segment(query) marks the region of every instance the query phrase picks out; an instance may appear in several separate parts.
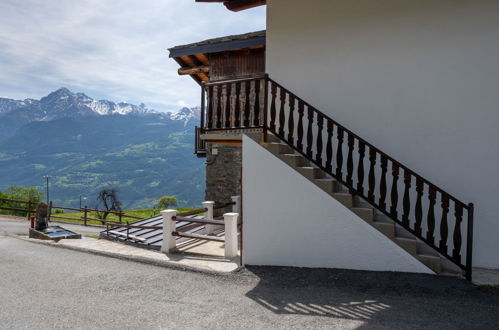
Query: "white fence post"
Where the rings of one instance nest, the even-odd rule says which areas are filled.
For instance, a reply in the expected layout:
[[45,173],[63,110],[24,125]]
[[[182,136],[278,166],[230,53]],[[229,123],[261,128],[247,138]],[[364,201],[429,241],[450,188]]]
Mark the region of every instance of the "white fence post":
[[241,213],[240,196],[231,196],[232,201],[236,203],[232,205],[232,212],[235,213]]
[[176,216],[177,211],[175,210],[170,209],[161,211],[163,218],[163,241],[161,249],[162,253],[169,253],[174,251],[176,247],[176,237],[172,235],[172,232],[176,231],[176,221],[173,220],[173,217]]
[[[210,220],[214,220],[213,212],[213,208],[215,203],[214,201],[204,201],[202,204],[205,209],[206,207],[207,211],[205,213],[205,217],[203,218]],[[213,234],[215,230],[216,226],[214,225],[205,225],[205,233],[208,234]]]
[[225,258],[233,258],[238,256],[238,245],[237,224],[239,213],[224,213],[225,233]]

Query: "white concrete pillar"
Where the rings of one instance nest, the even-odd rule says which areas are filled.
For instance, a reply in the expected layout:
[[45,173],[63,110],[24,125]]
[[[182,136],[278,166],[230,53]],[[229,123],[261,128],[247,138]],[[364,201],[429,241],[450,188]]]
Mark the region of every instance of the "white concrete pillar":
[[238,239],[237,224],[239,213],[224,213],[225,233],[225,258],[233,258],[238,256]]
[[[213,201],[204,201],[202,204],[205,209],[206,207],[207,211],[205,213],[204,219],[213,220],[214,220],[213,209],[215,202]],[[205,233],[208,234],[213,234],[215,230],[216,226],[217,225],[205,225]]]
[[240,196],[231,196],[232,202],[235,202],[232,207],[232,212],[235,213],[239,213],[240,215],[241,211]]
[[176,237],[172,235],[172,232],[176,231],[176,221],[173,220],[173,217],[176,216],[177,210],[168,209],[161,212],[163,219],[163,241],[161,249],[162,253],[169,253],[174,251],[176,247]]

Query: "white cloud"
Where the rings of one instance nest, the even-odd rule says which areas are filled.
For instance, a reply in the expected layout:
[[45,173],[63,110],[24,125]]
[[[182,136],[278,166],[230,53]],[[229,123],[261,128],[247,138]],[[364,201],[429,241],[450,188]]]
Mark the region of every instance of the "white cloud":
[[199,103],[199,87],[188,77],[179,77],[176,72],[178,65],[168,57],[167,48],[209,38],[264,29],[264,7],[236,13],[229,12],[222,5],[196,3],[192,0],[121,0],[89,0],[71,1],[49,0],[1,0],[0,5],[0,94],[13,98],[40,97],[61,86],[84,92],[93,97],[115,100],[126,99],[133,103],[144,103],[159,110],[175,110],[181,102],[192,105]]

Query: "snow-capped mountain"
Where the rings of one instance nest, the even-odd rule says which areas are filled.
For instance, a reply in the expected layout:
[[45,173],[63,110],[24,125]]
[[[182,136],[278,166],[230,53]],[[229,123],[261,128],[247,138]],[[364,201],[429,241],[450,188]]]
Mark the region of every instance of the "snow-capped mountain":
[[188,124],[190,120],[198,120],[200,117],[201,111],[200,107],[196,107],[190,108],[184,107],[174,112],[169,113],[169,118],[173,120],[180,120],[184,121],[184,127]]
[[117,103],[107,100],[95,100],[83,93],[74,93],[66,88],[61,88],[38,100],[33,99],[19,100],[15,100],[4,98],[0,98],[0,128],[3,132],[0,137],[12,133],[18,128],[30,122],[43,121],[49,121],[66,117],[77,118],[92,116],[123,115],[156,115],[162,119],[166,119],[183,121],[186,126],[191,119],[200,119],[200,112],[199,108],[183,108],[177,111],[169,113],[163,113],[147,108],[144,104],[136,105],[123,102]]

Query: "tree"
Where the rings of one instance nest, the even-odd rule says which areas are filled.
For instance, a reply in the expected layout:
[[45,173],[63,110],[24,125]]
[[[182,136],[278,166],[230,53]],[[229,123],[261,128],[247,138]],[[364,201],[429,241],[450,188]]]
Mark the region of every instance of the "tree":
[[97,212],[98,217],[101,219],[107,219],[107,217],[110,213],[110,211],[122,211],[122,204],[118,198],[118,191],[112,187],[111,189],[102,189],[99,193],[97,201],[96,209],[103,208],[103,212]]
[[157,206],[159,210],[166,209],[170,206],[175,206],[179,203],[178,202],[175,196],[164,196],[157,200]]
[[[11,186],[4,191],[0,191],[0,198],[16,200],[23,201],[27,201],[37,203],[41,201],[43,197],[43,193],[35,187]],[[4,202],[0,201],[0,206],[12,208],[25,209],[28,207],[28,204],[23,203],[9,202]],[[2,213],[21,216],[25,216],[27,212],[17,211],[0,210]],[[34,203],[31,208],[34,210]]]

